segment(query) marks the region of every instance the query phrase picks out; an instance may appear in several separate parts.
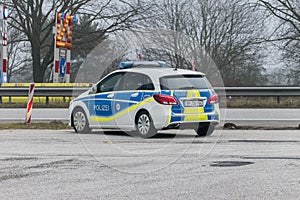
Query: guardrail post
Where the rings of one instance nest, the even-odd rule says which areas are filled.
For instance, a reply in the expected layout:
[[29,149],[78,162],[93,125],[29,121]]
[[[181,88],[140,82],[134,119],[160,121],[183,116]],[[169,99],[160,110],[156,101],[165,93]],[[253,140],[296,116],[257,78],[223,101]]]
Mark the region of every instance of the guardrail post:
[[49,105],[49,96],[46,96],[46,105]]

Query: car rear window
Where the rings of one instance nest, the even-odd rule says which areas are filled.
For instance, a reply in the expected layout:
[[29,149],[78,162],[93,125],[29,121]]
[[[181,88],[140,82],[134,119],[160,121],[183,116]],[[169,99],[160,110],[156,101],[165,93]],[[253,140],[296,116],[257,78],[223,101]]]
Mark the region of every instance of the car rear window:
[[167,76],[160,78],[161,91],[162,90],[178,90],[197,89],[211,89],[212,87],[211,85],[205,77],[201,75],[178,75],[174,76]]

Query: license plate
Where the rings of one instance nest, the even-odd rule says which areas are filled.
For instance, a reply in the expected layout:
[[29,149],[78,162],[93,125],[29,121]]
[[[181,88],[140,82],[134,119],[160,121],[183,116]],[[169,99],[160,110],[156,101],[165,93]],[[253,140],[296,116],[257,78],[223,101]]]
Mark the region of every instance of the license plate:
[[194,99],[192,100],[184,100],[183,103],[185,107],[203,107],[204,105],[204,104],[203,100],[198,99]]

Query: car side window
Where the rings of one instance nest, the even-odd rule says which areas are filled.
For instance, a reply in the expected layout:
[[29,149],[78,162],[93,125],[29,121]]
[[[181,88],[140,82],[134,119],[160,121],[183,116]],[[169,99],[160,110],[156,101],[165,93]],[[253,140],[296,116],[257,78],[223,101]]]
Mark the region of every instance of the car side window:
[[144,81],[142,85],[137,89],[139,90],[155,90],[154,85],[149,77],[145,75],[143,75],[144,77]]
[[122,77],[119,87],[120,86],[119,90],[154,90],[154,86],[150,78],[146,75],[138,73],[128,72]]
[[102,81],[98,84],[97,89],[97,93],[105,92],[109,92],[115,90],[113,89],[117,87],[117,86],[120,81],[120,80],[124,73],[117,73],[113,74],[107,77]]

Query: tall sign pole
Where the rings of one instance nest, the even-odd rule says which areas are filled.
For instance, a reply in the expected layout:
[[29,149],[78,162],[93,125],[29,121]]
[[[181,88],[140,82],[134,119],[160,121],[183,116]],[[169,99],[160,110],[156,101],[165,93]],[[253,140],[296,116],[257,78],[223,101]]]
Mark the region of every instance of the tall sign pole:
[[69,83],[70,81],[70,75],[71,69],[70,71],[71,63],[71,58],[72,40],[73,22],[76,22],[76,16],[74,16],[64,13],[57,13],[56,16],[56,21],[54,29],[55,40],[54,47],[54,55],[53,78],[53,82],[56,83]]
[[7,61],[8,57],[7,40],[7,21],[8,13],[7,6],[3,5],[1,6],[0,7],[0,30],[1,34],[0,51],[0,70],[1,80],[0,84],[2,83],[6,83],[8,78],[7,77]]

